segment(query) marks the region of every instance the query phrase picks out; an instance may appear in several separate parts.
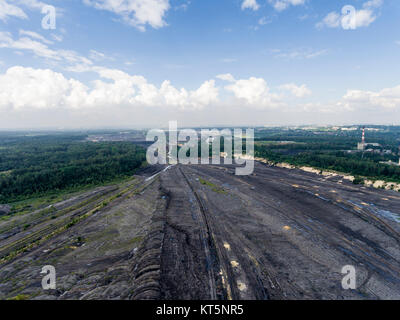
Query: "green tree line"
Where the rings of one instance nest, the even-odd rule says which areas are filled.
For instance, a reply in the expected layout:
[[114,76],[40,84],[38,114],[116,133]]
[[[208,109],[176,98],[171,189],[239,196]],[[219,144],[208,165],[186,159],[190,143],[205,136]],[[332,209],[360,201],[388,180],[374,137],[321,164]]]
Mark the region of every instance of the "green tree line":
[[369,159],[360,159],[359,156],[353,155],[348,155],[342,152],[338,152],[333,154],[317,152],[305,152],[291,155],[278,153],[270,150],[262,146],[255,146],[255,153],[256,157],[262,157],[274,162],[286,162],[297,166],[306,165],[321,169],[333,170],[354,175],[368,177],[372,179],[381,179],[396,182],[400,182],[400,167],[381,164]]
[[144,149],[129,142],[104,142],[100,143],[82,142],[81,137],[66,138],[43,137],[39,139],[9,141],[0,145],[0,203],[7,203],[36,195],[40,195],[56,191],[90,185],[101,184],[113,180],[131,175],[145,162],[146,153]]

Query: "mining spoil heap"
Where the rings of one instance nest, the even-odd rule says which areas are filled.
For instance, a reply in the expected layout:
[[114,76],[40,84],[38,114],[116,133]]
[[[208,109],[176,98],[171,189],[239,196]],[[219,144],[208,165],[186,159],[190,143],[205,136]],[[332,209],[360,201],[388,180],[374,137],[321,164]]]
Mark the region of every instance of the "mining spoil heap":
[[[294,169],[279,168],[256,162],[254,174],[247,176],[235,176],[234,166],[216,165],[180,165],[160,167],[117,186],[103,187],[76,195],[70,199],[36,211],[0,222],[0,298],[51,299],[400,299],[400,193],[354,185],[338,176],[326,177]],[[44,291],[41,286],[41,268],[46,265],[53,265],[57,272],[57,286],[56,290]],[[347,265],[355,266],[357,278],[355,290],[343,290],[341,269]]]

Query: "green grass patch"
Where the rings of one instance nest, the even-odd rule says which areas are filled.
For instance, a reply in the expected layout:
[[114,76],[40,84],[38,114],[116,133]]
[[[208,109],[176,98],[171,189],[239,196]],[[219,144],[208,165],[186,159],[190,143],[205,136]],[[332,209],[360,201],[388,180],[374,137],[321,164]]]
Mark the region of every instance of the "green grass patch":
[[[103,186],[111,186],[119,184],[130,181],[134,179],[131,175],[114,179],[104,183],[92,185],[82,186],[71,188],[64,190],[60,190],[52,191],[45,195],[39,196],[34,197],[16,202],[9,204],[12,205],[10,213],[7,215],[0,216],[0,221],[7,221],[13,216],[19,215],[23,215],[31,212],[37,210],[44,208],[47,206],[69,199],[79,193],[90,191],[91,189]],[[56,209],[51,207],[52,208],[47,208],[42,211],[43,214],[50,213],[56,211]],[[118,195],[119,198],[122,195]]]
[[19,294],[13,297],[8,299],[9,300],[27,300],[31,297],[29,295],[23,294]]
[[202,178],[199,178],[199,182],[203,185],[205,185],[209,187],[213,192],[216,192],[222,194],[227,194],[227,192],[222,188]]

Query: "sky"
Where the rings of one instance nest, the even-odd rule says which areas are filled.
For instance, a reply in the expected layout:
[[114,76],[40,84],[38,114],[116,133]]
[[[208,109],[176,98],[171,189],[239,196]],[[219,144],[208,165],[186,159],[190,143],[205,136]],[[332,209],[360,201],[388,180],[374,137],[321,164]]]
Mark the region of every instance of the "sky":
[[166,127],[169,121],[176,120],[180,126],[266,126],[297,125],[400,124],[400,1],[396,0],[77,0],[0,0],[0,129],[65,128],[121,128]]

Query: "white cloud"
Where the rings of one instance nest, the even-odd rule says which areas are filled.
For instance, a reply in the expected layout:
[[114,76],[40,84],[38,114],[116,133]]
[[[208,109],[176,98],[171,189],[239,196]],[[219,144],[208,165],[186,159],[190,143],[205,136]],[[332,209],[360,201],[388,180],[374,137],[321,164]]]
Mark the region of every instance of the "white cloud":
[[352,90],[348,90],[342,98],[337,101],[325,104],[319,103],[309,103],[302,105],[303,110],[307,112],[331,113],[342,114],[357,113],[361,116],[365,114],[373,112],[376,114],[380,114],[390,119],[392,112],[400,112],[400,85],[390,88],[385,88],[379,91]]
[[283,51],[279,49],[272,50],[271,52],[276,58],[291,59],[312,59],[324,55],[328,53],[328,49],[314,50],[310,48],[298,48],[291,50]]
[[262,78],[251,77],[248,79],[235,80],[231,78],[227,75],[218,78],[227,78],[232,84],[225,86],[225,90],[232,92],[236,98],[244,102],[249,106],[256,108],[262,109],[269,108],[275,108],[282,105],[281,97],[276,94],[271,93],[266,81]]
[[317,24],[318,29],[319,28],[321,28],[324,26],[330,27],[331,28],[335,28],[340,26],[340,24],[341,16],[336,12],[330,12],[329,14],[325,16],[323,20]]
[[255,11],[257,11],[260,7],[256,0],[245,0],[242,2],[241,9],[243,10],[247,9],[251,9]]
[[[93,64],[92,61],[85,57],[80,56],[75,52],[71,50],[56,50],[50,49],[46,43],[49,43],[50,42],[40,35],[34,32],[30,31],[21,30],[20,33],[21,37],[15,40],[9,32],[4,32],[0,31],[0,48],[5,48],[30,51],[37,56],[40,57],[57,62],[60,62],[64,64],[79,64],[88,66]],[[45,43],[39,41],[47,41]]]
[[24,35],[32,38],[37,39],[47,44],[52,44],[53,42],[46,39],[46,38],[39,34],[35,32],[31,31],[23,30],[19,30],[19,34],[20,36],[24,36]]
[[291,5],[295,6],[299,5],[303,5],[305,2],[305,0],[268,0],[271,5],[278,11],[282,11],[286,9]]
[[[214,79],[205,81],[195,90],[174,87],[169,80],[164,80],[159,87],[149,82],[142,76],[129,74],[120,70],[94,66],[89,69],[98,74],[98,78],[88,85],[72,78],[67,78],[61,73],[46,69],[35,69],[16,66],[8,69],[4,74],[0,74],[0,109],[7,110],[64,110],[87,110],[121,108],[133,109],[137,108],[156,107],[161,109],[180,110],[201,110],[207,107],[217,108],[225,103],[220,98],[221,88],[217,87]],[[231,98],[227,97],[231,105],[263,110],[286,106],[282,100],[283,96],[272,92],[263,78],[250,77],[249,79],[242,79],[236,80],[231,74],[217,75],[217,78],[230,83],[224,87],[225,93],[232,93]],[[307,95],[309,91],[306,86],[286,85],[286,89],[298,97]]]
[[80,109],[108,107],[144,107],[148,106],[167,107],[182,109],[200,109],[218,101],[219,90],[215,86],[214,80],[205,81],[197,90],[190,91],[183,88],[179,90],[172,86],[169,81],[164,81],[159,89],[141,76],[132,76],[122,71],[97,67],[92,67],[99,75],[101,79],[95,80],[91,88],[76,79],[68,79],[63,75],[48,69],[37,69],[15,66],[7,70],[5,74],[0,74],[0,109],[12,109],[17,110],[29,108],[34,109]]
[[7,32],[0,32],[0,48],[8,48],[20,50],[27,50],[31,51],[38,56],[47,58],[52,59],[58,60],[60,59],[57,54],[57,52],[52,50],[48,48],[48,46],[42,43],[32,39],[25,37],[15,40],[12,37],[11,33]]
[[229,74],[221,74],[216,76],[216,78],[220,79],[221,80],[230,82],[234,82],[235,80],[233,76],[234,75],[227,73]]
[[225,58],[220,60],[222,61],[220,62],[227,63],[232,63],[237,61],[237,59],[233,58]]
[[372,0],[365,2],[363,5],[364,8],[378,8],[382,6],[384,2],[384,0]]
[[186,11],[191,3],[191,1],[189,0],[186,2],[181,4],[174,7],[174,9],[175,11],[180,10]]
[[23,5],[32,9],[34,9],[41,10],[43,6],[47,5],[46,3],[36,0],[11,0],[15,2],[16,2],[21,5]]
[[5,108],[9,108],[18,110],[27,107],[38,109],[61,108],[67,105],[76,106],[79,98],[86,89],[81,83],[75,80],[67,80],[62,74],[56,73],[50,70],[46,70],[18,67],[14,67],[7,70],[5,74],[0,75],[0,109]]
[[348,90],[346,94],[344,95],[342,103],[348,109],[354,110],[359,109],[368,108],[372,109],[376,108],[385,109],[400,109],[400,85],[392,88],[386,88],[376,92],[372,91],[352,90]]
[[297,18],[301,21],[302,21],[306,20],[310,18],[310,15],[309,14],[305,14],[300,16]]
[[368,26],[373,22],[375,21],[377,17],[375,15],[372,10],[367,10],[361,9],[363,10],[357,10],[356,12],[355,21],[356,23],[355,28],[363,27],[367,27]]
[[[231,74],[223,74],[216,77],[227,82],[225,88],[218,87],[213,79],[204,82],[195,90],[174,87],[169,80],[165,80],[158,86],[151,83],[143,76],[128,74],[120,70],[92,66],[90,70],[98,74],[97,79],[88,84],[48,69],[38,69],[15,66],[0,74],[0,113],[4,123],[6,117],[21,119],[21,115],[29,114],[29,118],[39,117],[38,123],[50,123],[55,115],[63,115],[78,120],[84,115],[90,121],[86,124],[81,121],[82,125],[93,125],[101,114],[103,125],[114,116],[128,124],[132,116],[140,123],[149,118],[153,119],[152,113],[163,114],[160,119],[165,119],[166,114],[176,116],[184,112],[192,118],[195,111],[197,116],[215,120],[214,115],[219,113],[221,119],[236,119],[240,124],[246,116],[249,121],[257,121],[258,117],[266,113],[275,115],[279,119],[291,119],[308,122],[311,117],[317,118],[324,116],[334,115],[341,119],[349,119],[350,115],[365,114],[382,115],[382,119],[389,119],[400,113],[400,85],[392,88],[386,88],[378,91],[348,90],[342,98],[330,103],[311,103],[306,101],[303,105],[286,99],[284,95],[272,92],[265,79],[254,77],[236,80]],[[292,93],[296,99],[307,97],[312,92],[306,86],[290,83],[277,87]],[[44,122],[40,122],[40,115],[52,114]],[[139,114],[147,114],[146,118],[140,118]],[[226,115],[233,110],[236,114]],[[61,118],[60,123],[65,123]]]
[[51,34],[51,36],[55,41],[62,42],[63,40],[63,36],[54,34]]
[[304,98],[302,97],[308,96],[312,94],[312,91],[304,84],[300,86],[297,86],[297,85],[293,83],[288,83],[290,84],[285,84],[280,86],[280,89],[289,91],[290,92],[295,96],[299,98]]
[[136,64],[135,60],[129,60],[131,61],[126,61],[124,64],[127,66],[131,66],[135,64]]
[[[27,14],[19,7],[22,6],[32,10],[41,10],[43,6],[47,5],[46,3],[36,0],[0,0],[0,20],[6,21],[8,17],[12,17],[11,16],[23,19],[28,19]],[[59,8],[57,14],[62,10]]]
[[169,0],[82,0],[87,5],[92,6],[97,9],[110,11],[121,17],[127,23],[137,28],[144,32],[147,24],[154,28],[160,28],[166,26],[166,22],[163,20],[166,13],[170,8]]
[[112,59],[108,57],[103,53],[95,50],[90,50],[89,58],[95,61],[99,61],[108,59]]
[[213,103],[218,101],[218,96],[219,92],[218,88],[215,87],[215,82],[214,80],[211,80],[204,82],[197,90],[190,93],[190,100],[191,105],[195,107],[209,105]]
[[318,57],[327,53],[328,53],[328,50],[326,49],[321,50],[312,52],[310,52],[306,53],[305,56],[306,59],[310,59]]
[[5,21],[10,17],[15,17],[23,19],[27,19],[28,18],[24,11],[20,8],[12,4],[10,4],[5,0],[1,0],[0,3],[0,20]]
[[316,24],[316,28],[321,28],[325,27],[334,28],[342,27],[344,29],[356,29],[362,27],[367,27],[377,19],[377,16],[374,10],[381,7],[383,4],[383,0],[373,0],[363,3],[363,9],[357,10],[351,6],[346,6],[342,8],[342,15],[334,11],[325,16],[324,19]]
[[272,21],[272,20],[266,17],[263,17],[259,19],[258,24],[261,25],[265,25],[273,22]]

